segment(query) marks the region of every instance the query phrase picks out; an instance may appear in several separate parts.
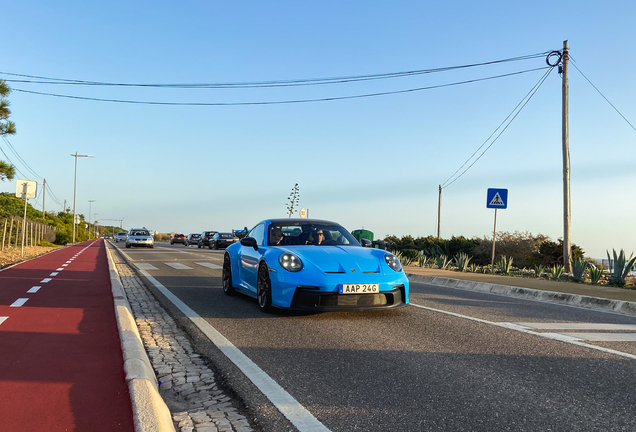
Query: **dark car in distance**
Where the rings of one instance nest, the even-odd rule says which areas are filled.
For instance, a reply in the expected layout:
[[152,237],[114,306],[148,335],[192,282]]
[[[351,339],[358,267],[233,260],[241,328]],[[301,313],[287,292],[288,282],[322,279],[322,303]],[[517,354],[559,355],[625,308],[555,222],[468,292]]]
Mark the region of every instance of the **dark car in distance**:
[[196,245],[198,244],[198,239],[199,241],[200,234],[196,233],[192,233],[188,235],[186,239],[185,246]]
[[199,248],[206,247],[206,246],[211,249],[212,248],[210,242],[210,241],[214,235],[217,231],[203,231],[200,236],[198,240],[198,246]]
[[232,233],[228,233],[216,232],[210,241],[211,245],[210,249],[211,248],[216,250],[219,249],[224,249],[231,245],[240,240]]
[[185,235],[180,233],[179,234],[175,234],[171,237],[170,244],[172,245],[176,243],[180,243],[185,245],[187,240]]

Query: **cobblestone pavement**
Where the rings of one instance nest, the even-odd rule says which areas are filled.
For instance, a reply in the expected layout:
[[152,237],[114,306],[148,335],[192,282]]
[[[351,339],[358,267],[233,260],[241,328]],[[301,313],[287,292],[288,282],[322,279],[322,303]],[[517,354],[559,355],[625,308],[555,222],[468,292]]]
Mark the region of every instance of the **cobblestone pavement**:
[[188,338],[130,267],[116,252],[113,258],[134,315],[142,340],[160,384],[160,393],[170,410],[176,430],[182,432],[250,432],[254,431],[246,417],[239,413],[236,407],[239,403],[228,396],[217,385],[213,371],[205,365],[205,361],[194,350]]

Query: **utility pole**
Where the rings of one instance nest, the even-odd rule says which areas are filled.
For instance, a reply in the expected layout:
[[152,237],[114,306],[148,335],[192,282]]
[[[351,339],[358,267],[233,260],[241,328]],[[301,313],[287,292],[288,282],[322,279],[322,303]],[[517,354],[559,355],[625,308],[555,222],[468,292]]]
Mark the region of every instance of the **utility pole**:
[[570,197],[570,171],[569,138],[568,108],[569,100],[568,75],[569,45],[568,40],[563,41],[562,66],[562,140],[563,162],[563,188],[564,210],[563,258],[564,260],[564,269],[565,273],[571,273],[571,261],[572,257],[570,233],[571,214]]
[[439,240],[441,233],[441,205],[442,189],[441,185],[439,185],[439,189],[438,208],[438,216],[437,237]]
[[47,180],[43,179],[43,208],[42,212],[43,214],[43,218],[44,220],[46,216],[45,209],[45,197],[46,185],[46,181]]

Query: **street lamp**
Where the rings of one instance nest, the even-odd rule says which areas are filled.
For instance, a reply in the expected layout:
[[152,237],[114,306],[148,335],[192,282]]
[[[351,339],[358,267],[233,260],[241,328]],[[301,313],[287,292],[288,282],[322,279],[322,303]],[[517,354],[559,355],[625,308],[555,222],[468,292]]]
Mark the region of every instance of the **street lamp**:
[[75,244],[75,234],[76,212],[76,190],[77,168],[77,159],[80,157],[95,157],[92,155],[79,155],[76,150],[76,154],[71,154],[72,157],[75,157],[75,166],[74,185],[74,189],[73,212],[73,219],[72,240],[72,244]]
[[94,213],[93,216],[94,216],[93,223],[93,228],[95,235],[96,240],[99,236],[98,235],[97,224],[97,220],[96,215],[97,217],[98,213]]
[[89,204],[89,239],[91,238],[90,234],[91,230],[90,232],[91,216],[91,206],[93,202],[96,202],[96,200],[88,200]]

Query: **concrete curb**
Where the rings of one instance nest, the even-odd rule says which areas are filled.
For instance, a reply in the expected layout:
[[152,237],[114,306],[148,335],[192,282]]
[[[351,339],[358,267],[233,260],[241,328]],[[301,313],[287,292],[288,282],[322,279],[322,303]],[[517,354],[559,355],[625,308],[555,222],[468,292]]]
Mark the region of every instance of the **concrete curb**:
[[132,403],[135,432],[175,432],[171,414],[159,392],[157,379],[145,350],[129,303],[122,285],[120,277],[116,270],[109,244],[105,242],[116,317],[121,343],[124,361],[124,369]]
[[409,273],[407,276],[411,282],[416,282],[474,291],[504,295],[523,299],[576,306],[585,308],[636,316],[636,302],[609,299],[582,295],[540,290],[504,285],[448,278],[436,276],[416,274]]

